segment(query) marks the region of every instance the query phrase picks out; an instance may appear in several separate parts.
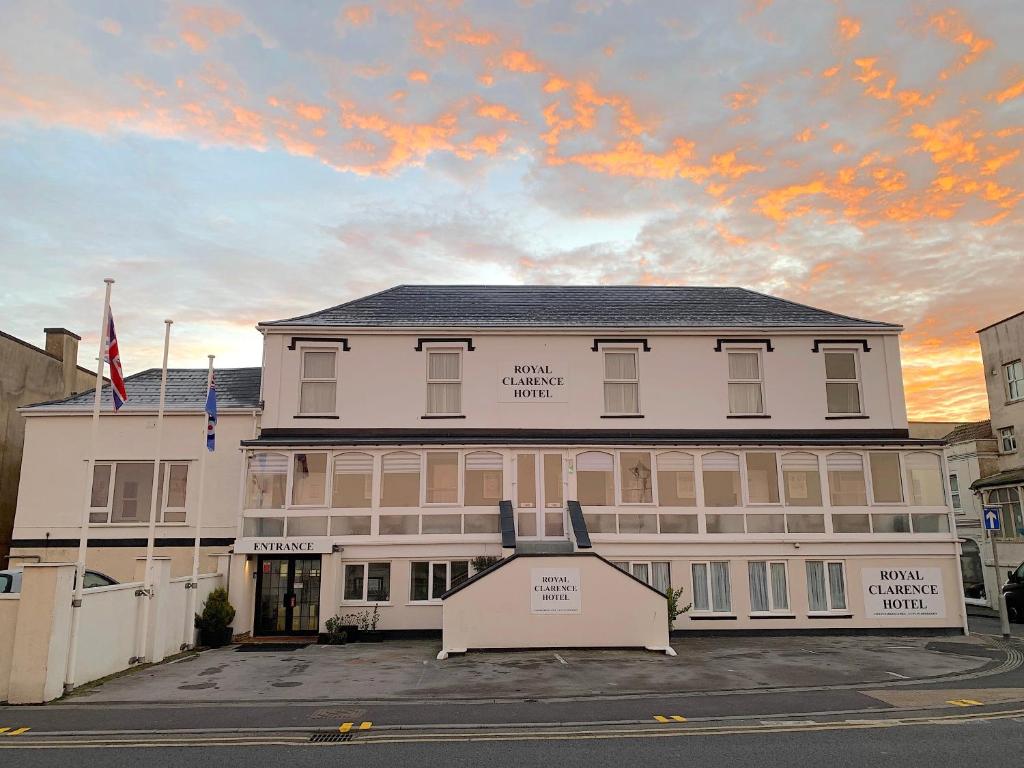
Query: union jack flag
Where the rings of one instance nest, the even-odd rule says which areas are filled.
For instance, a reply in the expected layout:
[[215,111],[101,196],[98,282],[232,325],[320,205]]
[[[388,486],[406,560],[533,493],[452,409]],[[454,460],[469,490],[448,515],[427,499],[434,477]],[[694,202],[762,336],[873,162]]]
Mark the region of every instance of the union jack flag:
[[108,320],[108,332],[107,349],[105,355],[105,360],[109,367],[114,410],[118,411],[128,399],[118,347],[114,322],[111,310]]

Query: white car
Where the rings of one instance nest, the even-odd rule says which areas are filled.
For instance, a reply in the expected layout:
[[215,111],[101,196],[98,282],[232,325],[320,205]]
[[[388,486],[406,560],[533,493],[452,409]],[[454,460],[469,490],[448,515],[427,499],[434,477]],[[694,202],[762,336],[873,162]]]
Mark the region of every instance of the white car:
[[[0,571],[0,594],[9,593],[20,593],[23,569],[19,566],[11,569]],[[120,583],[103,573],[86,568],[84,582],[85,589],[114,585]]]

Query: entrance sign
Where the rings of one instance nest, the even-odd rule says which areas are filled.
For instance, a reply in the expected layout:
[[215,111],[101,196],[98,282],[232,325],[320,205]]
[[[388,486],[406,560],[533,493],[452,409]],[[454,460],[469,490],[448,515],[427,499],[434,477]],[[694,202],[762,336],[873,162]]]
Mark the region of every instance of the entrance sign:
[[581,614],[581,581],[579,568],[531,568],[531,614]]
[[1001,528],[999,513],[1001,508],[997,506],[983,506],[983,515],[984,527],[986,530],[999,531]]
[[290,537],[288,538],[240,538],[236,540],[233,551],[237,554],[285,554],[324,554],[332,552],[332,543],[330,539],[325,537],[308,537],[304,538]]
[[506,403],[535,402],[567,402],[567,375],[564,365],[548,361],[526,360],[518,360],[500,364],[498,368],[498,401]]
[[941,568],[922,568],[914,566],[895,566],[890,568],[867,568],[862,571],[866,618],[901,618],[908,617],[945,618],[945,604]]

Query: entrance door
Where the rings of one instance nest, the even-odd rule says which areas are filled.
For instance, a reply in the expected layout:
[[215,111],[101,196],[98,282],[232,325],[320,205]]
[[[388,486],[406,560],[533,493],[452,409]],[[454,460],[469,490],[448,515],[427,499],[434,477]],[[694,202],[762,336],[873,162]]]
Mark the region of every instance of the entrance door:
[[565,539],[565,516],[563,458],[561,453],[547,452],[524,452],[516,455],[517,497],[517,537],[529,539]]
[[321,557],[317,557],[293,558],[260,557],[257,570],[255,635],[315,634],[319,628],[319,604]]

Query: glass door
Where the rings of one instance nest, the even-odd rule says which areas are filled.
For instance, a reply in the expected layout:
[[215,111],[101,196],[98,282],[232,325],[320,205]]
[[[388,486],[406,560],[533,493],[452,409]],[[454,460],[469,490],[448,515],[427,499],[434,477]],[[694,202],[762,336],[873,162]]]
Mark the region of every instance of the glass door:
[[563,462],[562,454],[555,452],[523,452],[516,455],[517,501],[517,537],[527,539],[565,539],[565,516]]
[[258,562],[255,631],[259,635],[309,634],[317,632],[319,627],[319,600],[321,569],[321,558],[283,558],[261,557]]

